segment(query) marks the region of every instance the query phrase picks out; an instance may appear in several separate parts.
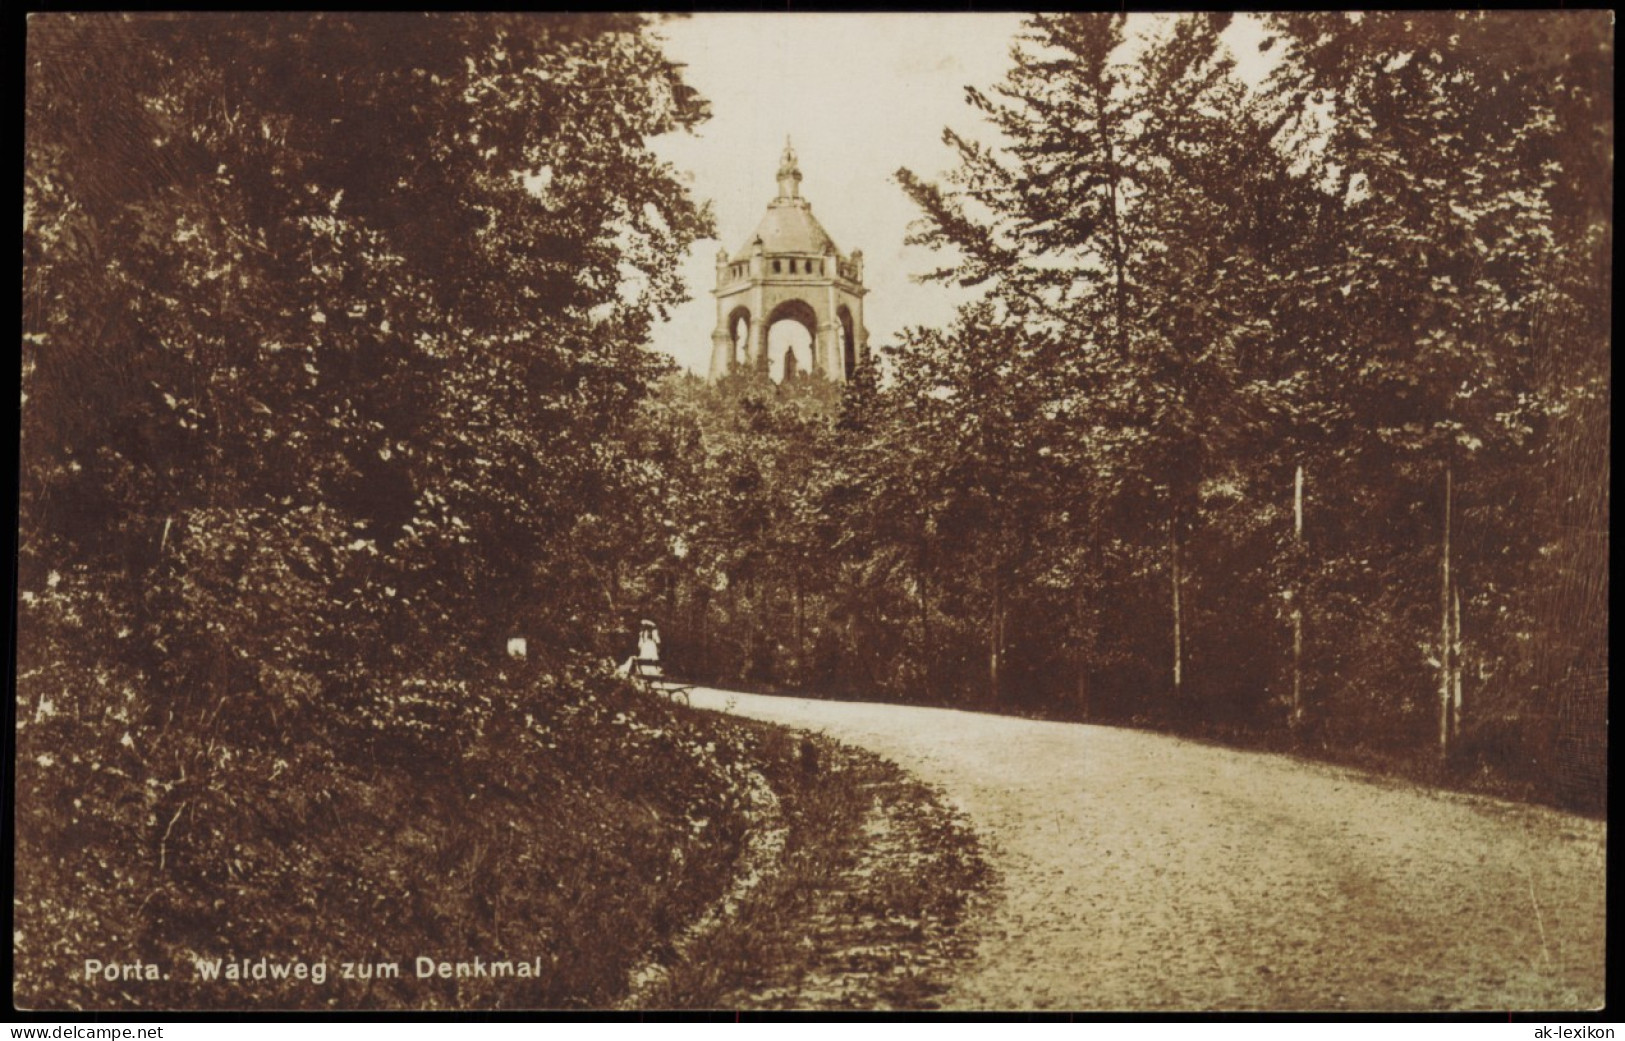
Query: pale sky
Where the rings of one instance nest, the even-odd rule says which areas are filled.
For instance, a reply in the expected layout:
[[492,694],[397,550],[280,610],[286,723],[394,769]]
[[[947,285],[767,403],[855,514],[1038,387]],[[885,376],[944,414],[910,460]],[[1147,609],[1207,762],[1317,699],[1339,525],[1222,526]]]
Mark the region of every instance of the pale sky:
[[[940,139],[945,125],[976,141],[990,138],[990,130],[964,101],[964,86],[990,87],[1003,78],[1022,15],[1013,13],[921,14],[722,13],[697,15],[662,25],[666,54],[685,65],[685,80],[711,102],[712,117],[693,134],[670,135],[654,142],[659,154],[692,177],[691,191],[713,204],[721,239],[698,242],[682,269],[693,299],[654,333],[655,345],[695,372],[707,372],[715,321],[714,260],[719,244],[731,254],[745,244],[777,190],[775,175],[787,134],[792,138],[804,177],[800,191],[844,255],[861,248],[865,259],[865,319],[872,349],[889,342],[905,325],[946,325],[964,294],[946,286],[913,284],[912,277],[941,263],[929,250],[902,245],[909,225],[919,213],[892,176],[900,165],[934,181],[954,164],[954,154]],[[780,322],[780,334],[798,326]]]

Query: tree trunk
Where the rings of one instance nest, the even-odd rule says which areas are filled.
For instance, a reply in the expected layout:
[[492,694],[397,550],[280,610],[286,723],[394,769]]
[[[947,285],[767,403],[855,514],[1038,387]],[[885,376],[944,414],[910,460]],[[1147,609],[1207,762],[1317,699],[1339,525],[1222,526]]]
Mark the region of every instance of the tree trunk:
[[928,558],[922,541],[917,563],[921,635],[921,670],[922,680],[926,689],[924,693],[929,695],[934,673],[934,659],[930,628],[928,590]]
[[992,578],[993,593],[990,626],[989,685],[991,701],[996,704],[1000,699],[1000,678],[1003,637],[1003,599],[1002,576],[995,562]]
[[1178,511],[1175,506],[1170,526],[1172,603],[1173,625],[1173,686],[1176,699],[1183,693],[1182,620],[1181,597],[1181,578],[1179,558],[1178,523]]
[[1092,628],[1087,614],[1084,582],[1079,580],[1075,588],[1075,624],[1077,628],[1074,651],[1075,663],[1075,701],[1079,715],[1087,720],[1089,714],[1089,682],[1088,671],[1090,643]]
[[[1107,170],[1106,188],[1107,216],[1110,232],[1114,281],[1115,341],[1120,355],[1127,355],[1127,325],[1126,248],[1118,197],[1120,174],[1112,135],[1116,128],[1103,126],[1101,136],[1104,145]],[[1097,90],[1095,97],[1097,121],[1104,125],[1109,98],[1105,90]]]
[[1464,661],[1462,646],[1461,621],[1462,612],[1459,588],[1452,589],[1453,621],[1452,647],[1454,664],[1452,686],[1451,732],[1453,740],[1460,741],[1462,722],[1463,667]]
[[730,580],[726,588],[727,600],[724,621],[720,632],[729,679],[738,679],[745,660],[745,644],[740,638],[744,628],[739,621],[739,606],[742,598],[740,588],[742,584]]
[[708,619],[710,604],[709,594],[704,591],[702,586],[696,584],[695,595],[691,602],[691,619],[697,619],[697,625],[691,620],[691,625],[696,631],[696,639],[698,658],[697,666],[711,679],[712,663]]
[[1002,590],[999,594],[998,644],[999,648],[999,665],[998,684],[993,690],[993,698],[1003,697],[1004,689],[1004,650],[1006,650],[1006,641],[1004,641],[1004,619],[1009,613],[1009,609],[1004,602],[1004,595]]
[[801,573],[798,567],[795,574],[795,628],[796,652],[798,663],[804,662],[806,657],[804,633],[805,627],[805,614],[803,582]]
[[1292,721],[1297,724],[1303,716],[1301,669],[1302,647],[1303,589],[1302,573],[1303,569],[1303,557],[1301,550],[1303,539],[1304,495],[1305,473],[1303,465],[1299,464],[1296,470],[1294,503],[1295,507],[1294,542],[1298,549],[1294,580],[1295,586],[1292,614],[1293,632],[1292,699]]
[[1453,475],[1448,465],[1445,472],[1445,500],[1441,554],[1441,611],[1439,737],[1439,750],[1441,757],[1448,756],[1450,748],[1450,733],[1452,686],[1451,639],[1452,633],[1451,602],[1451,575],[1450,552]]

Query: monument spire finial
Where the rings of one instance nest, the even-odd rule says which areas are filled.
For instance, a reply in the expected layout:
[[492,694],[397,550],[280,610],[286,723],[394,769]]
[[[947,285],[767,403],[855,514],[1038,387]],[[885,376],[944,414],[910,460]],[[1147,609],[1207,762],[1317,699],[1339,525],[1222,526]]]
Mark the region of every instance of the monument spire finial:
[[798,160],[789,135],[787,134],[785,147],[778,172],[779,198],[797,198],[799,194],[799,183],[803,177],[799,169]]

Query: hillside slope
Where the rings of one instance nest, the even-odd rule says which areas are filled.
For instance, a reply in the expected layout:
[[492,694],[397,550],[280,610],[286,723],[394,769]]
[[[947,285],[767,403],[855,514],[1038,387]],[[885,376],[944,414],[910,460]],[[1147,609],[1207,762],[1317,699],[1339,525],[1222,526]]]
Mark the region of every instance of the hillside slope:
[[[532,666],[464,681],[397,685],[356,704],[286,706],[275,727],[252,718],[245,705],[221,704],[200,718],[138,722],[130,706],[143,695],[103,670],[89,697],[47,696],[19,704],[14,1001],[39,1010],[607,1007],[623,990],[636,959],[713,900],[729,877],[745,828],[742,778],[753,769],[740,732],[584,669],[555,676]],[[479,977],[473,961],[514,963],[513,978]],[[62,668],[60,676],[29,675],[30,691],[79,678]],[[434,975],[418,978],[419,958],[434,961]]]

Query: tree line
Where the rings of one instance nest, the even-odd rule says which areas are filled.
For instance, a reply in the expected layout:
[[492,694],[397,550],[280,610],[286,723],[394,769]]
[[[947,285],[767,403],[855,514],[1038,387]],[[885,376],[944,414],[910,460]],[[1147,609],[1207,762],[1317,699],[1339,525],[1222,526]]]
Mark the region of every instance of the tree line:
[[[211,700],[243,684],[302,690],[371,672],[382,647],[398,669],[439,671],[468,656],[498,658],[506,636],[527,633],[543,648],[573,646],[604,622],[595,574],[620,549],[604,519],[635,498],[637,466],[618,431],[664,364],[644,350],[649,327],[685,294],[668,259],[709,229],[709,219],[645,142],[703,119],[706,108],[632,18],[265,16],[43,18],[31,31],[25,207],[20,589],[44,591],[50,574],[86,573],[61,588],[103,599],[132,634],[118,658],[167,677],[185,697]],[[162,621],[164,648],[146,639]]]
[[[623,624],[602,593],[602,575],[640,536],[616,519],[647,512],[642,464],[630,435],[638,405],[670,363],[647,351],[648,330],[685,294],[670,259],[710,231],[709,216],[647,142],[705,119],[707,107],[660,52],[643,15],[62,14],[31,18],[27,33],[16,668],[17,997],[29,1007],[604,1007],[621,995],[633,963],[716,897],[738,851],[746,815],[737,781],[753,754],[721,726],[620,689],[599,660]],[[212,984],[192,979],[195,956],[401,957],[427,948],[453,956],[527,949],[549,958],[546,975],[520,984],[385,980],[359,985]],[[171,978],[121,992],[82,973],[87,952],[158,964]],[[507,656],[511,637],[526,638],[525,660]]]
[[[1127,49],[1120,15],[1032,18],[1003,83],[966,92],[990,140],[946,133],[959,165],[942,185],[899,171],[942,264],[928,276],[978,292],[948,327],[909,330],[841,390],[804,378],[783,387],[670,379],[647,334],[684,295],[673,263],[712,223],[646,142],[703,120],[707,109],[633,16],[61,15],[30,22],[25,127],[18,574],[19,782],[66,798],[92,769],[166,741],[166,777],[252,768],[261,783],[358,731],[461,748],[457,711],[428,727],[386,692],[426,677],[480,683],[504,667],[507,638],[526,636],[535,672],[563,690],[627,651],[630,622],[656,611],[678,664],[715,679],[1099,719],[1166,721],[1513,773],[1579,803],[1599,801],[1606,698],[1612,37],[1600,14],[1379,13],[1266,18],[1273,72],[1256,91],[1235,76],[1220,15],[1163,19],[1154,39]],[[165,833],[140,785],[97,806],[109,834]],[[73,749],[72,785],[53,775]]]
[[908,329],[839,393],[810,381],[673,381],[645,417],[646,459],[660,459],[666,529],[626,571],[634,598],[662,608],[690,670],[716,679],[1093,719],[1146,721],[1413,763],[1426,771],[1485,776],[1577,806],[1601,806],[1606,735],[1612,34],[1602,15],[1462,12],[1279,15],[1262,19],[1270,72],[1255,89],[1238,77],[1222,14],[1168,17],[1138,40],[1122,15],[1047,15],[1029,19],[1001,84],[966,89],[988,140],[944,131],[957,165],[942,184],[900,169],[896,179],[921,210],[911,241],[938,250],[940,266],[923,277],[975,291],[948,327]]

